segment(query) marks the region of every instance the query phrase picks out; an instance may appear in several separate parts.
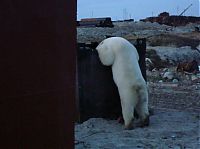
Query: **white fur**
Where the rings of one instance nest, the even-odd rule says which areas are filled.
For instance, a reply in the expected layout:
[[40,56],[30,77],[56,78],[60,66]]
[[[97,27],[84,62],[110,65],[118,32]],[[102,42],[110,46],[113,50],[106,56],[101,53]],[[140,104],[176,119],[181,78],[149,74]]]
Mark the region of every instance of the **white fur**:
[[147,86],[145,81],[143,77],[138,63],[139,57],[136,49],[131,43],[124,39],[120,37],[112,37],[107,39],[106,39],[100,43],[96,49],[98,51],[99,57],[102,63],[107,66],[112,66],[113,79],[118,88],[119,93],[121,101],[122,111],[123,116],[125,123],[125,127],[129,127],[131,124],[134,118],[134,110],[135,108],[141,120],[145,120],[148,115],[149,115],[148,106],[148,97]]

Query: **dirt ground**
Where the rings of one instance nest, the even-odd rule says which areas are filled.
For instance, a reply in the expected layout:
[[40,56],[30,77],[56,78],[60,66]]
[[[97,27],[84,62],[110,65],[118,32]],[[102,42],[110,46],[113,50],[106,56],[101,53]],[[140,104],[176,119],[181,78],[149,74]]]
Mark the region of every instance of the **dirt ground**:
[[[157,70],[155,71],[147,71],[147,76],[149,92],[149,106],[153,113],[150,118],[150,126],[143,128],[136,128],[132,130],[124,130],[123,125],[118,123],[117,120],[111,120],[99,118],[92,118],[81,124],[75,124],[75,148],[78,149],[200,149],[200,79],[192,80],[192,75],[180,74],[182,75],[175,74],[175,77],[178,78],[178,82],[172,82],[172,80],[163,80],[161,75],[164,71]],[[93,29],[93,28],[78,29],[78,35],[77,39],[82,42],[94,40],[94,37],[101,41],[105,34],[106,35],[122,36],[131,38],[134,37],[147,37],[148,41],[147,45],[162,46],[167,46],[164,48],[158,48],[157,53],[162,59],[162,55],[166,56],[166,49],[179,50],[178,53],[183,50],[182,46],[192,46],[195,42],[195,47],[200,43],[199,38],[200,33],[194,33],[192,28],[196,25],[191,24],[183,27],[176,28],[172,28],[172,30],[168,31],[169,26],[155,24],[138,22],[139,23],[129,23],[128,24],[121,23],[112,29],[100,28]],[[184,37],[185,41],[183,43],[178,40],[172,40],[173,34],[180,37],[181,41]],[[200,55],[198,52],[188,57],[195,57],[198,62]],[[177,58],[177,54],[173,57],[167,56],[170,58]],[[154,56],[148,57],[153,60]],[[169,37],[168,34],[170,34],[170,39],[165,37]],[[189,45],[185,45],[185,43],[189,43]],[[176,64],[176,60],[174,64]]]
[[200,84],[175,84],[165,82],[167,83],[149,83],[149,97],[150,95],[149,104],[151,109],[153,109],[153,114],[150,118],[150,126],[145,128],[136,128],[132,130],[124,130],[123,125],[118,123],[117,120],[109,120],[98,118],[93,118],[81,124],[77,124],[75,128],[75,145],[76,149],[143,149],[196,149],[200,148]]
[[199,118],[200,114],[175,110],[161,109],[155,109],[154,114],[150,118],[151,123],[149,127],[143,128],[136,128],[132,130],[124,130],[121,124],[117,123],[117,121],[111,120],[107,120],[99,118],[94,118],[87,121],[80,125],[76,125],[76,131],[75,129],[76,139],[75,143],[76,145],[76,149],[137,149],[171,149],[169,148],[176,149],[196,149],[200,148],[199,129],[199,125],[200,121]]

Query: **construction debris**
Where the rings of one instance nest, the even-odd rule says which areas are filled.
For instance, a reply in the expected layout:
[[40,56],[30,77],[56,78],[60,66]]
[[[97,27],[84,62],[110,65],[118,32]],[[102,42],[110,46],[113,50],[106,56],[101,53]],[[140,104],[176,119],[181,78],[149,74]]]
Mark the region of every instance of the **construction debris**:
[[150,23],[156,22],[160,24],[163,24],[171,26],[182,26],[186,25],[190,23],[200,23],[200,17],[186,16],[176,16],[174,15],[170,16],[169,13],[165,12],[161,13],[157,16],[159,17],[149,17],[145,19],[141,19],[140,21],[147,22],[152,22]]
[[197,61],[195,60],[188,62],[179,63],[177,67],[177,71],[180,72],[192,73],[196,74],[199,70]]
[[79,21],[77,21],[77,26],[81,26],[94,27],[114,27],[114,26],[110,17],[106,17],[104,18],[86,18],[82,19]]

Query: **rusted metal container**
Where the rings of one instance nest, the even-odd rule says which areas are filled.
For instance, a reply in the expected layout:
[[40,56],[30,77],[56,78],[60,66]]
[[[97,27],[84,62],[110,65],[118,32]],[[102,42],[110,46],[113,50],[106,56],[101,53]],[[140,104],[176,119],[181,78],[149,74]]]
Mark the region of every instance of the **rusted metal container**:
[[93,27],[91,26],[98,27],[114,27],[114,26],[110,17],[105,17],[103,18],[87,18],[81,19],[81,20],[77,22],[77,26],[89,26]]

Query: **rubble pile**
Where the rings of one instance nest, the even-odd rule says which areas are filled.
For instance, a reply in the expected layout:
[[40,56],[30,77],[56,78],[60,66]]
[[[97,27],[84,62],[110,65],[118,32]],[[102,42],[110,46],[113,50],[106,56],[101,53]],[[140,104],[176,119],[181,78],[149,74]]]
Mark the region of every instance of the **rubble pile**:
[[170,16],[169,13],[165,12],[162,13],[158,15],[160,16],[154,17],[149,17],[145,19],[141,19],[141,21],[148,22],[156,22],[160,24],[163,24],[171,26],[184,26],[188,24],[189,23],[200,23],[200,17],[186,16],[176,16],[174,15]]
[[[195,27],[200,27],[200,25],[198,24],[191,23],[185,26],[173,27],[165,25],[161,25],[157,23],[143,22],[130,22],[114,22],[114,28],[96,27],[85,27],[77,28],[77,41],[81,43],[94,42],[99,42],[109,36],[118,36],[123,37],[130,41],[130,42],[134,42],[138,38],[147,38],[147,50],[151,49],[155,50],[160,59],[165,62],[169,62],[175,65],[180,62],[187,61],[196,60],[200,64],[200,33],[196,31]],[[148,57],[150,59],[152,58]]]

